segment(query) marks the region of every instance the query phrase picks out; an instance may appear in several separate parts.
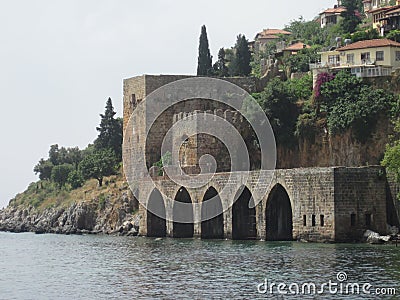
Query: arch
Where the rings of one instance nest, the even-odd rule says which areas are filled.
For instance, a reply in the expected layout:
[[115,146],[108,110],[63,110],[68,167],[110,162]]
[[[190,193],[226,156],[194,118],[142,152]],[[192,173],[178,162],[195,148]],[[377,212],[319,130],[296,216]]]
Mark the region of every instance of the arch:
[[162,196],[158,189],[154,189],[150,195],[147,205],[147,237],[166,237],[166,210],[164,201]]
[[289,241],[293,240],[293,218],[292,207],[289,196],[285,188],[280,184],[276,184],[272,189],[267,199],[265,215],[266,221],[266,241]]
[[[240,188],[235,197],[237,199],[233,205],[232,210],[232,238],[235,240],[242,240],[255,239],[257,238],[256,219],[256,210],[254,206],[254,201],[250,190],[244,186]],[[240,193],[239,198],[237,195]]]
[[[210,187],[206,192],[203,198],[201,209],[201,238],[206,239],[223,239],[224,235],[223,209],[222,203],[217,191],[216,191],[214,187]],[[219,214],[216,216],[214,215]]]
[[178,191],[175,197],[175,200],[173,204],[173,237],[178,238],[189,238],[193,237],[194,231],[194,222],[193,207],[191,198],[188,192],[185,188],[181,187]]

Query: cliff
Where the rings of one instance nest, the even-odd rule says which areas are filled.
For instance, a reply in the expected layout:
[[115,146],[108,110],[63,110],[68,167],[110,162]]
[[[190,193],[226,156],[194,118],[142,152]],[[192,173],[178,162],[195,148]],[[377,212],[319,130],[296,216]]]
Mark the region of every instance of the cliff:
[[99,233],[111,234],[115,233],[119,234],[136,235],[138,231],[139,218],[138,212],[138,203],[123,180],[121,175],[108,178],[106,182],[114,182],[98,188],[95,181],[89,181],[82,188],[69,192],[59,191],[54,198],[54,193],[49,193],[47,197],[42,197],[41,190],[49,188],[41,186],[43,182],[33,183],[24,193],[17,195],[15,199],[11,200],[8,207],[0,211],[0,231],[19,232],[54,233],[62,234]]

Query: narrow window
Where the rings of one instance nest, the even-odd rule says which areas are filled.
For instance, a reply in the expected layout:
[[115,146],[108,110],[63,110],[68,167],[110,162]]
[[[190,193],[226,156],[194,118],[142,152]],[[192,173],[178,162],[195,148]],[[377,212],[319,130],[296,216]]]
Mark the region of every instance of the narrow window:
[[384,51],[376,51],[376,61],[383,61],[384,59]]
[[400,61],[400,51],[396,51],[395,54],[395,59],[396,61]]
[[306,215],[303,215],[303,226],[307,226],[307,219]]
[[372,216],[370,213],[366,213],[368,214],[365,214],[365,222],[366,226],[371,226]]
[[354,214],[351,214],[351,225],[352,227],[356,226],[356,214],[352,213]]
[[370,63],[370,52],[364,52],[366,53],[361,53],[361,60],[363,64]]
[[312,215],[312,226],[315,227],[316,225],[316,216],[314,215]]
[[354,54],[347,54],[347,64],[351,65],[354,64]]
[[324,215],[320,215],[320,226],[323,227],[324,227],[325,223],[324,222]]

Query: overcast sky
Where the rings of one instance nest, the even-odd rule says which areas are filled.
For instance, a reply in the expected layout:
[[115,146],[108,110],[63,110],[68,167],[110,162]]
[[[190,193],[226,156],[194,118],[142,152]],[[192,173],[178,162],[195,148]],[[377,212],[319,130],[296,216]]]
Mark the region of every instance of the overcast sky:
[[198,41],[201,25],[206,24],[212,53],[216,58],[219,47],[232,47],[239,32],[251,39],[264,28],[281,28],[290,21],[301,16],[310,20],[323,9],[333,6],[336,0],[288,0],[284,1],[260,0],[241,1],[229,0],[205,0],[201,1],[175,0],[149,0],[145,1],[125,0],[112,1],[94,0],[0,0],[0,84],[2,111],[0,120],[1,140],[0,207],[7,205],[8,201],[38,178],[33,174],[33,167],[41,157],[46,157],[51,144],[84,147],[98,136],[95,128],[99,122],[99,114],[103,112],[107,98],[111,97],[119,116],[122,111],[122,79],[143,74],[194,74],[196,70]]

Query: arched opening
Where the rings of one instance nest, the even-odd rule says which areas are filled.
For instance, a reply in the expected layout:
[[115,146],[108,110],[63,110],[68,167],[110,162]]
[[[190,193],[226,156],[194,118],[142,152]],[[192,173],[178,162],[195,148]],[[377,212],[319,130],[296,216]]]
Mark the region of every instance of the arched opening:
[[289,241],[293,240],[293,223],[291,202],[290,201],[289,196],[283,186],[278,183],[271,191],[269,195],[267,200],[266,211],[266,240],[271,241]]
[[162,196],[160,192],[155,188],[150,195],[147,206],[147,237],[166,237],[166,211],[164,201]]
[[222,239],[224,236],[223,211],[222,203],[217,191],[211,186],[206,192],[203,198],[201,209],[201,221],[202,219],[201,228],[201,238],[206,239]]
[[188,238],[193,237],[194,231],[193,205],[190,196],[188,192],[185,188],[181,188],[176,194],[175,199],[173,206],[173,237],[178,238]]
[[251,193],[247,187],[244,187],[239,190],[240,195],[234,203],[232,210],[232,238],[235,240],[242,240],[255,239],[257,238],[256,221],[256,211],[254,205],[254,201]]

